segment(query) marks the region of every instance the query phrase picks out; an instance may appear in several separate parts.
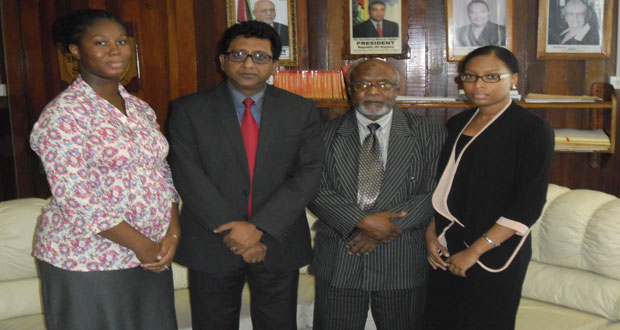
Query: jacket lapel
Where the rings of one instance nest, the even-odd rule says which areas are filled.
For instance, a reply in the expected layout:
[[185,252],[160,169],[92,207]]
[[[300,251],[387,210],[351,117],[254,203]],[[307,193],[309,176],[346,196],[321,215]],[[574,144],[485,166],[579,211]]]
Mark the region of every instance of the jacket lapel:
[[346,118],[338,130],[332,145],[334,149],[334,160],[335,166],[343,187],[351,187],[342,191],[351,194],[347,198],[357,201],[358,173],[360,146],[359,134],[355,114],[355,110],[351,110],[345,114]]
[[275,144],[274,140],[278,134],[284,127],[280,127],[281,123],[281,118],[278,114],[279,109],[278,104],[278,92],[268,85],[263,98],[261,113],[261,119],[259,133],[259,139],[257,149],[255,168],[255,176],[257,171],[264,167],[264,164],[269,160],[269,148]]
[[399,109],[394,109],[388,147],[388,153],[387,162],[380,192],[375,203],[377,209],[382,205],[389,204],[390,199],[393,197],[400,186],[407,183],[410,178],[407,178],[408,170],[411,166],[419,166],[419,164],[411,164],[414,158],[410,156],[419,152],[419,139],[414,138],[416,133],[412,132],[408,127],[405,115]]
[[221,83],[215,94],[217,101],[215,102],[217,115],[222,128],[230,142],[234,153],[244,168],[246,175],[249,181],[249,171],[246,153],[239,123],[233,103],[232,97],[228,88],[227,83]]

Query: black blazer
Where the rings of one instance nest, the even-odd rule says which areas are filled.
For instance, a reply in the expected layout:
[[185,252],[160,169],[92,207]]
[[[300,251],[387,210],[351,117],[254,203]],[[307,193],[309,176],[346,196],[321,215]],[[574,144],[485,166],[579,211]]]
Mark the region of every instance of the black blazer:
[[[353,26],[353,38],[378,38],[379,34],[370,20],[367,20],[363,22]],[[383,20],[382,23],[383,37],[399,37],[398,24],[388,20]]]
[[173,101],[169,127],[171,142],[171,168],[176,187],[183,201],[180,218],[182,234],[175,260],[185,266],[206,272],[226,272],[245,266],[242,258],[231,253],[223,242],[224,234],[214,234],[212,229],[231,221],[247,220],[265,232],[262,241],[267,247],[265,266],[271,270],[293,270],[309,263],[312,254],[308,226],[304,209],[316,191],[322,167],[323,150],[320,132],[319,114],[315,102],[269,85],[264,95],[252,194],[253,216],[248,219],[247,206],[250,187],[248,166],[240,127],[227,83],[215,87],[185,96]]

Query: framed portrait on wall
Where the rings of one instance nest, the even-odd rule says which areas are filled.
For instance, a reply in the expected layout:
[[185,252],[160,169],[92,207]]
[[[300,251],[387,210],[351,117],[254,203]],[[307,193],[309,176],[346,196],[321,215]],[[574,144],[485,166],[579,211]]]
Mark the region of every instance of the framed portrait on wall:
[[227,0],[227,19],[228,27],[239,22],[252,20],[261,21],[270,25],[279,33],[282,44],[282,50],[279,60],[282,66],[297,66],[297,54],[296,15],[295,0]]
[[473,50],[482,46],[492,45],[501,46],[513,51],[513,0],[446,0],[447,42],[448,61],[459,61],[466,55]]
[[538,30],[537,59],[578,59],[601,58],[609,57],[612,33],[613,11],[614,0],[540,0]]
[[348,29],[348,33],[346,33],[347,55],[354,55],[349,57],[360,57],[358,55],[368,55],[381,56],[385,55],[403,58],[407,57],[408,52],[407,41],[407,19],[407,11],[408,5],[407,0],[348,0],[348,11],[344,14],[347,16],[345,21]]

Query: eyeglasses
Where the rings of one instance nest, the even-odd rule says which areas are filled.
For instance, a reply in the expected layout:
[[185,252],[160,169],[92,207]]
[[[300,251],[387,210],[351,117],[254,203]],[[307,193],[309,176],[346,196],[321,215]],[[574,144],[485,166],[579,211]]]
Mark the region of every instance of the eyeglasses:
[[387,93],[392,91],[394,87],[394,84],[390,82],[385,81],[381,81],[377,83],[373,83],[365,81],[357,81],[353,84],[353,88],[355,92],[362,92],[370,90],[372,87],[376,87],[377,89],[383,93]]
[[237,62],[244,62],[249,57],[251,58],[253,63],[258,64],[267,64],[272,60],[273,56],[266,54],[262,52],[257,52],[252,54],[242,51],[234,51],[225,53],[230,61]]
[[500,74],[490,74],[484,75],[478,76],[480,75],[469,74],[468,73],[460,75],[460,80],[463,82],[475,82],[479,79],[486,83],[494,83],[498,82],[502,79],[506,78],[512,75],[512,73]]

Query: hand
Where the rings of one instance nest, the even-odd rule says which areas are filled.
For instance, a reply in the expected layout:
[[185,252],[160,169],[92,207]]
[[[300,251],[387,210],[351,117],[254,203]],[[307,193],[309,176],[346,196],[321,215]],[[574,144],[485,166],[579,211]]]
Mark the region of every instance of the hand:
[[264,260],[266,256],[267,248],[263,243],[259,242],[257,244],[251,247],[242,255],[243,259],[246,263],[256,263],[264,261]]
[[178,243],[178,239],[170,236],[165,236],[160,243],[160,249],[157,255],[157,262],[141,264],[144,269],[156,272],[160,272],[169,269],[170,265],[175,254]]
[[466,277],[466,271],[474,265],[479,259],[480,255],[476,253],[473,249],[469,248],[468,249],[461,251],[450,257],[446,261],[449,265],[448,269],[452,274],[463,277]]
[[363,232],[371,238],[383,243],[390,241],[398,237],[402,234],[402,229],[392,223],[390,219],[403,217],[408,213],[404,212],[397,213],[385,211],[365,216],[357,225]]
[[220,226],[214,230],[215,233],[219,233],[230,230],[229,234],[225,236],[224,241],[227,247],[234,253],[238,255],[242,255],[250,248],[257,244],[260,240],[263,234],[263,232],[256,228],[255,224],[245,221],[232,221]]
[[149,242],[144,246],[134,251],[137,257],[142,264],[157,262],[157,256],[160,249],[160,243],[155,242],[149,239]]
[[432,268],[435,269],[439,268],[445,271],[449,265],[442,258],[442,256],[446,257],[450,257],[450,255],[447,248],[442,245],[439,241],[436,234],[434,224],[428,226],[425,233],[426,242],[427,250],[427,258]]
[[362,254],[367,255],[373,252],[376,248],[379,243],[378,241],[370,237],[363,232],[359,232],[353,239],[347,243],[347,247],[350,255],[355,254],[361,256]]

